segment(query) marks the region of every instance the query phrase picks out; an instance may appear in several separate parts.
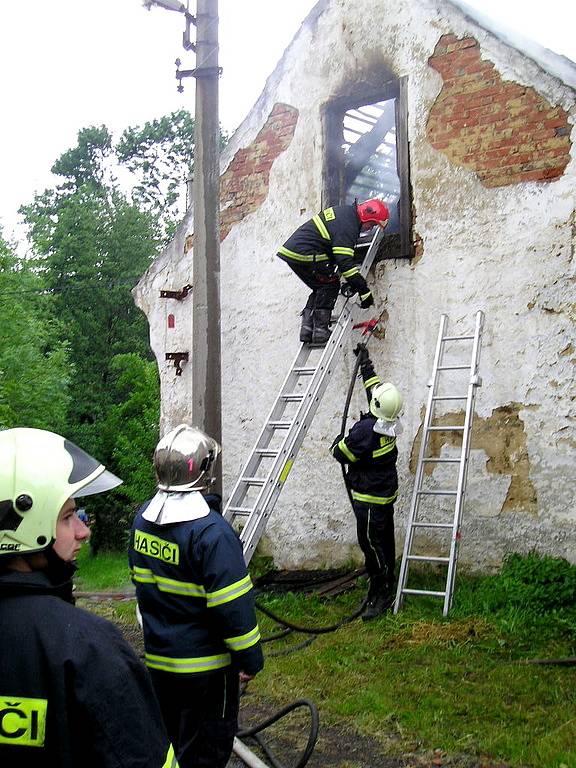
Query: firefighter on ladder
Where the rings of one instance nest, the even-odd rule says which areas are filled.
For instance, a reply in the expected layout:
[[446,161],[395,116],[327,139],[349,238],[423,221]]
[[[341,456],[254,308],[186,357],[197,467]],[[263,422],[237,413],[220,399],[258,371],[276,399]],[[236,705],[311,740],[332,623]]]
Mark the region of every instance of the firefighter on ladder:
[[390,217],[388,208],[380,199],[370,199],[364,202],[330,207],[320,212],[299,227],[279,249],[277,255],[289,265],[292,270],[312,291],[302,312],[302,322],[300,332],[300,341],[320,345],[326,344],[330,336],[330,319],[340,288],[340,276],[344,278],[353,292],[359,295],[361,308],[369,308],[374,302],[372,294],[354,259],[355,248],[362,230],[370,229],[377,225],[383,228],[387,225]]
[[369,403],[369,413],[363,413],[346,436],[338,434],[330,449],[334,458],[347,468],[346,480],[351,496],[357,524],[358,543],[364,555],[369,581],[367,606],[362,618],[366,621],[375,618],[390,609],[394,601],[395,542],[394,535],[394,502],[397,496],[398,483],[396,467],[397,455],[396,438],[402,431],[400,417],[403,403],[402,396],[392,383],[382,383],[376,374],[365,345],[359,343],[354,351],[360,358],[361,372]]

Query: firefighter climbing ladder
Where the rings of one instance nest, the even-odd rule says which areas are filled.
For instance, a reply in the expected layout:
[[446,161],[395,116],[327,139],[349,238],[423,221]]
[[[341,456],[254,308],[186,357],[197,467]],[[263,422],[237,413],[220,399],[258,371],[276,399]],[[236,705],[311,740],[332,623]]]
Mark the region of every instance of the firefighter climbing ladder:
[[[233,525],[241,525],[240,539],[243,545],[245,561],[249,562],[264,531],[269,518],[320,403],[323,394],[329,382],[337,355],[343,348],[354,320],[356,302],[348,298],[343,300],[343,305],[330,337],[325,347],[315,347],[309,344],[302,344],[287,375],[254,447],[234,486],[223,513],[225,518]],[[360,272],[365,278],[374,260],[384,231],[378,229],[368,247]]]
[[[411,505],[409,514],[394,611],[398,613],[405,595],[426,595],[444,598],[443,615],[447,616],[452,602],[460,536],[460,530],[465,494],[472,424],[476,391],[482,382],[478,372],[484,317],[482,310],[476,313],[475,329],[472,335],[455,336],[447,335],[448,318],[445,314],[441,316],[431,379],[428,383],[429,391]],[[446,583],[444,591],[436,591],[407,588],[409,565],[416,561],[447,565]],[[451,531],[450,554],[445,557],[413,554],[415,532],[443,529]],[[462,433],[462,441],[459,457],[426,457],[430,436],[434,432]],[[458,476],[455,488],[424,488],[424,472],[426,465],[443,464],[458,464]],[[426,521],[420,518],[421,504],[426,497],[454,497],[453,517],[451,522]],[[432,425],[436,403],[462,400],[466,402],[463,426]],[[455,394],[439,394],[441,374],[447,371],[468,371],[469,375],[466,395],[461,391]],[[450,345],[450,357],[455,356],[462,344],[472,341],[471,359],[469,365],[445,364],[446,345]],[[462,374],[451,374],[455,378],[460,378]]]

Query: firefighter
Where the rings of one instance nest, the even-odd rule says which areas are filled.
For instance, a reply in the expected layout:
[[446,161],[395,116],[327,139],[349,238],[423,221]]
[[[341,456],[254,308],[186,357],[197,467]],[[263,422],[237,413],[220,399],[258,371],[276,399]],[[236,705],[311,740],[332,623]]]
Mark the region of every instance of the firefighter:
[[376,373],[365,346],[359,343],[354,352],[360,356],[361,372],[369,403],[369,412],[361,414],[360,418],[352,427],[347,436],[340,434],[334,441],[330,450],[335,459],[347,468],[346,481],[351,494],[354,513],[356,518],[358,543],[364,555],[369,582],[368,598],[363,620],[373,619],[388,610],[394,603],[394,570],[395,566],[394,507],[398,486],[396,466],[397,456],[396,438],[402,431],[400,416],[403,400],[396,387],[390,383],[382,383]]
[[220,497],[211,492],[220,448],[216,441],[197,428],[182,424],[159,441],[154,454],[154,464],[158,481],[158,493],[138,511],[132,529],[129,559],[144,631],[145,659],[181,768],[199,767],[224,768],[230,756],[237,727],[240,682],[247,682],[264,667],[259,628],[256,620],[251,580],[245,566],[241,544],[236,534],[220,513]]
[[74,499],[112,489],[122,482],[97,461],[63,437],[44,430],[21,428],[0,431],[0,644],[0,765],[26,768],[42,765],[63,768],[168,768],[176,765],[147,672],[114,624],[74,606],[72,584],[76,554],[90,535],[87,526],[76,516]]
[[375,303],[372,294],[354,259],[355,249],[361,231],[378,225],[383,228],[387,225],[390,217],[388,208],[381,200],[371,199],[364,202],[327,208],[299,227],[276,253],[312,291],[302,312],[300,341],[324,346],[330,335],[330,319],[340,288],[340,276],[344,278],[352,291],[358,294],[361,308],[367,308]]

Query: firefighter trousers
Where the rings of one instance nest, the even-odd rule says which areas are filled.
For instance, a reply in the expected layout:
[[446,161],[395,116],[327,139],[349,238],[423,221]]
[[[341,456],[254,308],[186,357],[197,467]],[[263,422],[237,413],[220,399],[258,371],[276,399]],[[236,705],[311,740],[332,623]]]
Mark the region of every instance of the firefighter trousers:
[[357,524],[357,536],[359,545],[364,555],[366,568],[370,583],[370,596],[385,592],[389,592],[393,589],[394,581],[395,556],[394,521],[394,508],[393,504],[368,503],[355,500],[352,504]]
[[239,677],[237,668],[228,667],[208,674],[197,673],[188,675],[149,670],[166,728],[177,757],[179,768],[225,768],[229,760],[238,726],[239,692]]
[[308,266],[287,262],[292,270],[306,286],[312,290],[306,304],[306,308],[311,310],[320,309],[332,310],[336,302],[340,287],[340,280],[338,276],[334,271],[332,267],[320,265],[312,265]]

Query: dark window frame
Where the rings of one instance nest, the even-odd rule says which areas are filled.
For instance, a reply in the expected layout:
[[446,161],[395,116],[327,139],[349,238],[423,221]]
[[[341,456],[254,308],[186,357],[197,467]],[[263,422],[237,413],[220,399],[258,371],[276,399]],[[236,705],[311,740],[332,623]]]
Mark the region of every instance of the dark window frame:
[[322,117],[324,149],[323,183],[322,194],[323,206],[343,204],[346,192],[343,186],[343,156],[341,151],[343,122],[345,114],[349,110],[395,98],[396,145],[397,170],[400,183],[400,196],[398,210],[400,225],[399,236],[384,236],[378,258],[413,258],[412,219],[412,203],[409,162],[407,77],[389,79],[379,90],[365,90],[360,94],[333,99],[324,107]]

